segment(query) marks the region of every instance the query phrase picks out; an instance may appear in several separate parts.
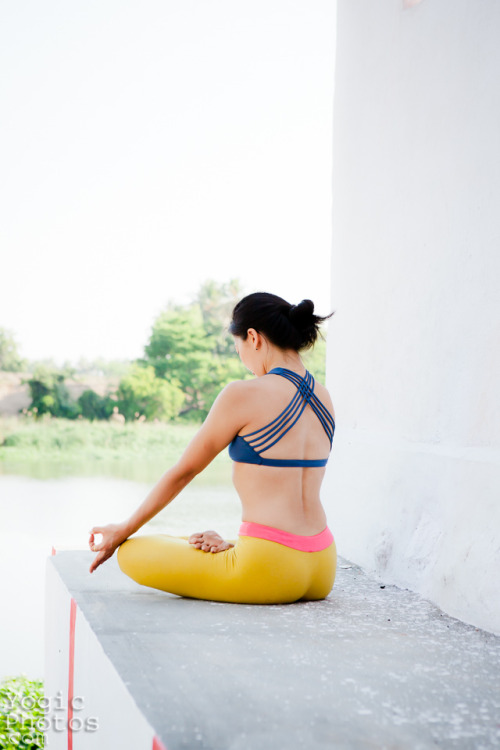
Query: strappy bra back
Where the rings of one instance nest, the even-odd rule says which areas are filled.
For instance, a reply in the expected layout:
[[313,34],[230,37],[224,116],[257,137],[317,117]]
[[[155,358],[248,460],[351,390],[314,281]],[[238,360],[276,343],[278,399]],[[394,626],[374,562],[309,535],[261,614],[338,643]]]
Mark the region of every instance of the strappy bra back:
[[335,427],[335,423],[331,414],[314,393],[315,382],[313,376],[307,371],[304,377],[288,369],[276,367],[267,374],[277,374],[287,379],[295,385],[298,390],[288,405],[278,417],[264,427],[245,435],[236,435],[229,446],[229,455],[231,459],[237,462],[279,467],[325,467],[329,458],[321,459],[275,459],[265,457],[261,454],[268,450],[281,440],[286,433],[290,431],[300,418],[307,405],[311,407],[329,439],[331,448]]

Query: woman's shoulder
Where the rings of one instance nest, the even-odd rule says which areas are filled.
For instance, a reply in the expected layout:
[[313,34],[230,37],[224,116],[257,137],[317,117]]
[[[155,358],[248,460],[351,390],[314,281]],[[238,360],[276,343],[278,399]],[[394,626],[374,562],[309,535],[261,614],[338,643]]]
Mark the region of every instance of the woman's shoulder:
[[272,377],[263,376],[242,380],[236,380],[226,385],[219,395],[219,399],[223,400],[227,407],[231,408],[232,405],[243,404],[250,410],[255,407],[256,403],[261,403],[268,398],[272,400],[278,395],[280,383],[279,382],[277,391],[276,383]]
[[267,400],[264,395],[259,382],[262,378],[249,380],[235,380],[226,385],[219,394],[212,408],[211,412],[214,416],[218,416],[226,422],[227,421],[235,424],[237,432],[250,421],[258,406]]
[[236,380],[232,381],[224,387],[221,393],[225,395],[228,399],[235,397],[238,397],[244,394],[248,394],[258,390],[257,386],[259,379],[247,379],[243,380]]
[[259,394],[259,390],[258,379],[250,380],[235,380],[226,385],[218,395],[217,400],[219,402],[229,409],[246,404]]

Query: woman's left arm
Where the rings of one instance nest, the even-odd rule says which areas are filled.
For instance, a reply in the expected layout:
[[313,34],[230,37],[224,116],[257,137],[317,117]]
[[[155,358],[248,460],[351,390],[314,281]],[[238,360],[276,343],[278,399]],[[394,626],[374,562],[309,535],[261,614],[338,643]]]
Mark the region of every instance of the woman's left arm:
[[[151,519],[174,499],[189,482],[209,464],[230,442],[246,422],[244,390],[249,381],[235,381],[224,388],[215,401],[203,425],[189,444],[178,462],[163,475],[140,506],[127,520],[120,524],[111,524],[102,527],[96,526],[91,529],[89,541],[90,550],[98,553],[90,567],[91,573],[101,564],[111,557],[118,546]],[[95,534],[102,534],[102,542],[95,544]]]

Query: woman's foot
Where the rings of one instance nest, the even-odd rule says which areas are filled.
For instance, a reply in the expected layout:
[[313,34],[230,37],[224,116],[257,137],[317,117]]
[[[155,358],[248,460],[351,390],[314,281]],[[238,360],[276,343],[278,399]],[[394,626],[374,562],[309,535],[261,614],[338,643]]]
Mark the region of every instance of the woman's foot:
[[209,530],[204,532],[192,534],[189,538],[189,543],[193,545],[194,547],[203,551],[215,553],[227,550],[234,546],[233,544],[224,540],[218,533],[213,530]]

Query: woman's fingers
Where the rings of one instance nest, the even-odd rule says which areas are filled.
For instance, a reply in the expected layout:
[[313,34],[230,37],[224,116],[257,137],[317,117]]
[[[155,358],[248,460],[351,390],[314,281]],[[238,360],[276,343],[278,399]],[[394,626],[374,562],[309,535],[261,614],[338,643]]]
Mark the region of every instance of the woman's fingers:
[[205,552],[215,553],[228,549],[234,545],[227,542],[216,532],[213,530],[192,534],[189,538],[189,543],[193,545],[196,549],[200,549]]
[[195,533],[190,536],[188,540],[190,544],[194,546],[195,548],[200,549],[203,543],[203,534],[199,533]]
[[98,568],[100,564],[104,562],[109,556],[102,552],[100,552],[94,559],[90,566],[89,571],[91,573],[93,572]]
[[225,551],[235,546],[231,543],[224,540],[222,540],[220,544],[216,547],[211,550],[213,552],[220,552]]
[[223,540],[216,544],[210,544],[208,549],[206,550],[211,552],[212,553],[216,553],[224,551],[232,547],[233,545]]
[[100,553],[94,560],[91,565],[89,569],[90,573],[94,572],[98,567],[110,557],[110,555],[105,553]]
[[202,550],[206,552],[210,551],[213,546],[213,542],[209,541],[204,541],[201,547]]
[[94,572],[100,565],[110,558],[114,554],[115,548],[113,545],[104,547],[104,543],[99,550],[95,549],[98,553],[91,564],[89,569],[90,573]]
[[92,552],[97,553],[89,569],[92,574],[99,566],[113,555],[116,549],[127,537],[126,532],[120,524],[109,524],[103,527],[97,526],[93,527],[89,533],[89,547]]
[[89,542],[89,546],[92,551],[99,551],[103,549],[104,545],[104,535],[102,535],[102,540],[97,540],[95,534],[101,536],[101,532],[93,531],[90,532]]
[[213,539],[209,539],[213,532],[202,532],[198,533],[195,533],[190,536],[188,541],[197,548],[201,548],[205,550],[205,547],[213,543]]
[[91,529],[89,533],[90,537],[89,542],[96,545],[100,543],[100,540],[96,540],[96,535],[101,536],[103,536],[103,532],[106,530],[102,527],[98,527],[96,526]]

